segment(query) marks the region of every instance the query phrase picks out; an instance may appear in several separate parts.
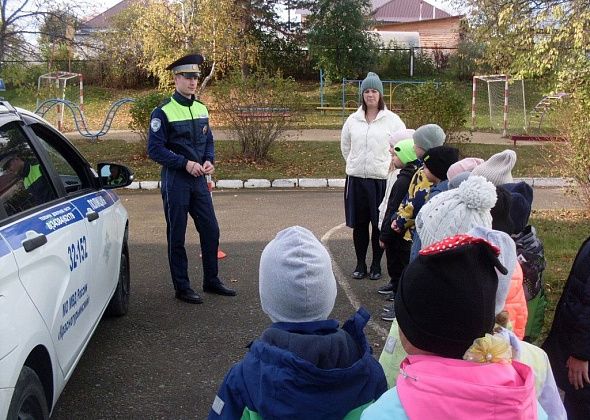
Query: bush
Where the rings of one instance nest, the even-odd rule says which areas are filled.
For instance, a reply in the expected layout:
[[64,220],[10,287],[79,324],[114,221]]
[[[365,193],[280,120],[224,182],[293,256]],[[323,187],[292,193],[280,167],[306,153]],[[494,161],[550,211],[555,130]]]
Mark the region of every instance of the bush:
[[41,65],[25,63],[7,63],[2,66],[2,70],[0,74],[8,88],[13,89],[17,89],[22,88],[27,89],[36,88],[38,80],[38,77],[47,72],[47,69],[45,65]]
[[140,134],[144,142],[147,144],[147,133],[149,128],[151,112],[166,98],[170,95],[161,92],[155,91],[137,97],[135,101],[131,106],[130,113],[131,117],[130,128],[135,132]]
[[579,189],[574,189],[584,201],[587,207],[590,208],[590,104],[590,98],[584,98],[583,95],[575,95],[570,98],[555,112],[551,116],[561,135],[566,140],[563,148],[560,152],[567,156],[565,167],[560,168],[563,176],[573,177],[577,181]]
[[217,85],[215,95],[216,110],[225,120],[231,131],[233,136],[239,143],[242,156],[254,160],[262,160],[266,158],[272,145],[288,127],[290,120],[300,115],[302,103],[302,97],[297,91],[297,86],[295,80],[288,78],[284,78],[279,74],[273,77],[263,72],[257,73],[243,78],[239,72],[234,72]]
[[387,46],[388,50],[380,51],[378,58],[378,63],[376,69],[376,71],[383,80],[395,80],[400,78],[409,76],[410,50],[401,47],[396,43],[392,41]]
[[466,119],[466,104],[465,100],[456,87],[451,83],[440,83],[428,82],[407,90],[405,103],[408,106],[403,110],[400,113],[407,127],[416,128],[424,124],[435,123],[442,127],[447,134],[447,140],[457,142],[466,139],[464,134]]

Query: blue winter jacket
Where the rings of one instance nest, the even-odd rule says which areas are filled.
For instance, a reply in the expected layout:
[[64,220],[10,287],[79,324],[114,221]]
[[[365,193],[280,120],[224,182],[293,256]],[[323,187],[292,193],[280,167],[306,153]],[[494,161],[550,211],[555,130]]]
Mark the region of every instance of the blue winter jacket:
[[374,357],[363,330],[369,318],[368,312],[362,308],[339,329],[337,320],[331,320],[301,323],[275,323],[265,331],[260,339],[254,341],[244,359],[229,370],[215,398],[208,419],[215,419],[358,419],[363,409],[385,392],[387,388],[384,372]]

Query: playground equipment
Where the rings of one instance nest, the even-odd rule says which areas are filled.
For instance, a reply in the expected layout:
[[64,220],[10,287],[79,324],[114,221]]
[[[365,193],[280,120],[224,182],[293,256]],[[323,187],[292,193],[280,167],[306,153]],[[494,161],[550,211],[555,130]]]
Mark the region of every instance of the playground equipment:
[[[315,109],[323,113],[327,111],[341,111],[343,119],[351,112],[356,111],[362,102],[362,95],[360,87],[363,80],[351,79],[342,79],[342,87],[341,102],[340,106],[329,106],[325,100],[324,89],[325,85],[322,71],[320,71],[320,106]],[[423,81],[387,80],[382,80],[384,88],[384,101],[389,109],[393,110],[400,107],[401,104],[395,101],[396,93],[399,94],[399,88],[403,86],[416,86],[429,82]],[[357,90],[347,91],[348,86],[356,86]],[[437,87],[441,82],[434,82]]]
[[569,96],[569,93],[560,92],[558,93],[544,96],[535,106],[531,112],[529,118],[529,127],[536,125],[540,129],[545,116],[550,111],[555,108],[556,105]]
[[[64,102],[66,98],[67,81],[78,78],[79,80],[79,108],[83,113],[83,75],[79,73],[74,73],[62,71],[58,71],[40,75],[38,79],[37,101],[36,104],[38,110],[42,101],[43,101],[41,97],[42,93],[42,89],[46,86],[49,90],[50,95],[55,97],[59,95]],[[64,110],[65,109],[60,103],[57,108],[58,119],[56,124],[59,131],[61,131],[63,126]]]
[[[473,77],[472,96],[472,129],[476,128],[476,122],[483,124],[488,117],[476,113],[480,109],[486,109],[489,116],[489,128],[497,130],[501,128],[503,137],[507,137],[509,129],[523,128],[526,132],[528,126],[524,80],[511,78],[509,75],[501,74],[499,75],[482,75]],[[482,121],[477,121],[479,116]]]
[[105,118],[101,129],[97,131],[89,131],[87,123],[83,111],[79,106],[70,101],[63,99],[54,98],[45,101],[38,105],[34,113],[42,117],[52,108],[55,106],[62,107],[62,110],[65,106],[71,111],[77,131],[84,137],[98,139],[98,137],[105,135],[109,130],[113,120],[119,108],[123,105],[129,103],[136,101],[132,98],[123,98],[116,101],[112,104]]

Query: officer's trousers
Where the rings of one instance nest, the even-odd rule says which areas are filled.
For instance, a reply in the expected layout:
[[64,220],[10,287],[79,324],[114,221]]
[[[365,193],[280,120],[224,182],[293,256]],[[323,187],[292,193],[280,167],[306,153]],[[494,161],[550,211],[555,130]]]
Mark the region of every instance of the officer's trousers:
[[219,243],[219,226],[216,218],[210,193],[204,176],[195,177],[169,169],[162,179],[161,189],[167,228],[168,256],[171,274],[175,290],[182,290],[190,287],[190,282],[188,274],[188,262],[185,247],[185,239],[188,215],[190,213],[199,234],[201,249],[203,269],[203,285],[214,285],[219,283],[217,254]]

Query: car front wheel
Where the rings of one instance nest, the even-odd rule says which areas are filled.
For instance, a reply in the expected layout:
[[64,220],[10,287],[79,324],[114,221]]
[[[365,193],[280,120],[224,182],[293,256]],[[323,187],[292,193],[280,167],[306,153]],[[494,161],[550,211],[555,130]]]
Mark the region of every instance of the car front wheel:
[[33,369],[25,366],[22,369],[18,379],[10,405],[7,420],[44,420],[49,418],[49,411],[43,387],[39,378]]
[[121,257],[119,276],[118,283],[114,294],[107,308],[107,314],[110,316],[124,316],[128,311],[130,292],[130,278],[129,259],[126,251],[127,247],[123,246]]

